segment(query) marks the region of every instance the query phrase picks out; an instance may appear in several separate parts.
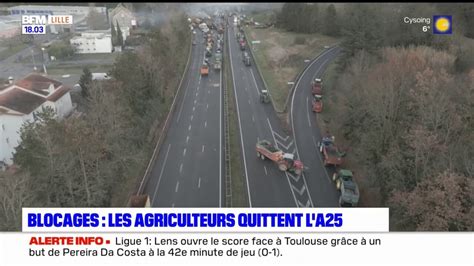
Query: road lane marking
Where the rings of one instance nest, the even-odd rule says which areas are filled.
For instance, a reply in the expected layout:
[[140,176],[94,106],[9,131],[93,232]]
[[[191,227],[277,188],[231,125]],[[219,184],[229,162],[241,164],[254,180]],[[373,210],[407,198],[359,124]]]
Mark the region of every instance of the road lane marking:
[[289,137],[288,135],[286,138],[284,138],[276,132],[272,132],[282,140],[286,142]]
[[[314,60],[309,65],[303,72],[300,76],[295,85],[294,84],[295,88],[293,91],[292,100],[291,99],[290,117],[293,135],[293,136],[295,143],[296,153],[299,154],[298,149],[298,147],[296,139],[296,135],[295,131],[293,115],[294,113],[293,109],[294,105],[294,101],[298,86],[302,78],[305,74],[312,66],[314,64],[318,61],[319,58],[333,50],[335,47],[332,48],[327,50],[321,54]],[[308,193],[311,205],[312,206],[314,206],[313,203],[311,196],[311,195],[308,188]],[[304,174],[302,174],[304,183],[307,186],[306,180]],[[326,169],[324,169],[324,172],[328,179],[330,180],[328,175]],[[321,159],[321,155],[318,153],[319,158]]]
[[248,102],[250,106],[251,104],[250,99],[248,99]]
[[309,127],[311,127],[311,125],[309,113],[309,104],[308,106],[309,102],[309,98],[307,96],[306,100],[307,98],[306,104],[307,108],[306,112],[307,114],[307,118]]
[[162,168],[160,172],[159,178],[152,198],[152,205],[154,205],[153,202],[154,204],[156,194],[161,180],[164,169],[165,168],[168,156],[171,146],[171,144],[169,144],[168,147],[167,152],[166,152]]
[[206,105],[206,109],[207,111],[208,107],[209,104]]
[[197,102],[197,101],[195,98],[194,103],[195,106]]
[[255,122],[254,116],[252,114],[252,121]]
[[201,180],[201,178],[199,178],[198,183],[198,188],[200,188]]
[[207,121],[205,121],[204,127],[207,128]]
[[178,114],[177,121],[176,119],[177,123],[179,123],[179,121],[183,108],[184,104],[185,106],[186,97],[188,89],[188,84],[189,86],[190,79],[188,79],[188,83],[187,83],[184,96],[183,101],[181,105],[180,110]]
[[191,129],[191,125],[188,126],[188,131],[192,130]]
[[260,91],[259,91],[255,76],[254,75],[252,68],[251,70],[251,75],[252,75],[256,90],[257,90],[257,95],[260,95]]
[[182,172],[183,164],[182,162],[180,165],[179,172],[181,173]]
[[267,170],[265,166],[264,167],[265,175],[269,175],[267,173]]
[[249,185],[248,173],[246,161],[245,151],[243,138],[242,127],[240,116],[240,109],[239,107],[237,93],[235,79],[235,74],[233,69],[232,56],[232,49],[230,49],[231,44],[229,39],[229,35],[227,33],[227,37],[228,43],[227,48],[229,52],[229,54],[231,69],[233,85],[233,88],[236,101],[237,113],[240,135],[241,142],[241,146],[243,153],[244,170],[246,179],[247,191],[249,206],[251,209],[252,205],[251,196]]
[[195,106],[193,106],[193,112],[195,112]]
[[202,152],[204,152],[205,147],[206,146],[202,145]]
[[[297,205],[297,201],[295,193],[292,188],[291,182],[286,171],[284,172],[287,179],[288,183],[290,187],[289,187],[294,199],[295,203],[295,205]],[[267,121],[269,126],[272,133],[274,132],[271,126],[271,124],[268,118],[267,117]],[[274,134],[272,134],[272,137],[275,143],[276,146],[276,140]]]
[[189,136],[187,136],[186,138],[186,142],[187,144],[189,140]]
[[183,158],[185,156],[186,152],[186,150],[188,149],[184,148],[183,153]]
[[191,120],[190,118],[191,122],[193,119],[193,115],[191,115]]
[[179,187],[179,180],[176,185],[175,191],[177,194]]
[[172,206],[173,209],[175,206],[175,204],[173,202],[171,206]]

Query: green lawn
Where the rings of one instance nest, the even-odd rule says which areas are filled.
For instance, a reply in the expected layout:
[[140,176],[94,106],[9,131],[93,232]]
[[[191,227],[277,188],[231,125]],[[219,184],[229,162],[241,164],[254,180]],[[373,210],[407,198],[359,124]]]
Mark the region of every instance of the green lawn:
[[[333,45],[339,41],[339,39],[319,34],[300,34],[286,31],[276,28],[256,29],[250,26],[245,28],[249,42],[259,40],[260,44],[250,44],[253,48],[255,58],[265,80],[277,110],[283,111],[286,99],[288,95],[291,85],[287,85],[289,81],[294,81],[297,74],[301,72],[307,63],[304,62],[305,59],[312,59],[325,50],[324,46],[329,46]],[[305,40],[305,44],[295,44],[295,38],[299,37]]]
[[[82,74],[83,72],[83,68],[86,66],[80,66],[74,65],[76,66],[61,66],[47,67],[48,74],[55,75],[76,74]],[[112,69],[112,65],[95,66],[97,65],[88,65],[89,70],[94,73],[94,72],[105,73]]]

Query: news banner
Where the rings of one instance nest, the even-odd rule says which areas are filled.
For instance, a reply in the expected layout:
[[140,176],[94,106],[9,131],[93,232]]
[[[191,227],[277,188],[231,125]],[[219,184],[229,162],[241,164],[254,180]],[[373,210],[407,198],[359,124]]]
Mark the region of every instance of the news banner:
[[23,208],[21,233],[2,233],[0,244],[0,265],[126,265],[151,264],[179,265],[183,264],[206,265],[276,264],[283,265],[305,264],[318,265],[345,264],[349,260],[365,261],[364,265],[471,265],[473,244],[472,234],[437,233],[389,233],[389,208],[321,208],[303,209],[281,208],[67,208]]

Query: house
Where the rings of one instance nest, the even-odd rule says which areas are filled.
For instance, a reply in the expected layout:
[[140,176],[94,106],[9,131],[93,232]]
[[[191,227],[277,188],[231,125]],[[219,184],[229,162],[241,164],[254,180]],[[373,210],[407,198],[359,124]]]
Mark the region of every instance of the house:
[[55,111],[57,119],[62,119],[69,115],[73,110],[69,87],[64,86],[61,82],[33,73],[15,82],[11,78],[9,84],[0,86],[0,169],[2,165],[11,165],[15,148],[19,145],[20,139],[20,129],[25,121],[37,121],[37,113],[42,111],[44,107],[50,107]]
[[130,30],[135,27],[137,26],[137,19],[135,15],[128,9],[122,4],[121,3],[117,5],[117,7],[110,11],[109,12],[109,19],[117,31],[117,27],[116,26],[118,22],[120,28],[122,32],[123,39],[125,42],[126,38],[130,35]]
[[70,39],[70,43],[76,49],[76,53],[80,54],[103,53],[112,53],[112,44],[111,29],[107,30],[95,30],[85,31],[80,34],[80,36],[76,36]]

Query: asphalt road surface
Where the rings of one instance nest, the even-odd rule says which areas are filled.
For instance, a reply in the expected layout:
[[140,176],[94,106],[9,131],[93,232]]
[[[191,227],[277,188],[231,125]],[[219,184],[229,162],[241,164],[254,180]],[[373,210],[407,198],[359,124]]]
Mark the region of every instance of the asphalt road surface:
[[[296,84],[295,90],[291,102],[290,117],[298,153],[301,159],[310,168],[305,171],[313,202],[315,207],[338,207],[339,193],[330,178],[334,172],[334,168],[328,168],[324,167],[321,155],[317,146],[322,136],[316,121],[316,114],[312,112],[312,104],[311,83],[314,78],[320,78],[328,64],[338,55],[339,48],[335,47],[325,51],[313,61],[310,64],[305,70]],[[323,82],[323,94],[324,92],[324,80]]]
[[164,140],[157,158],[152,166],[148,183],[144,191],[151,197],[152,207],[221,207],[225,196],[223,192],[223,153],[222,108],[222,76],[220,71],[209,69],[209,76],[200,77],[200,68],[204,60],[205,47],[202,31],[196,30],[196,44],[192,48],[190,65],[182,83],[181,99],[177,99],[176,113],[169,119],[172,119],[169,130]]
[[242,53],[237,42],[236,34],[238,30],[233,24],[233,18],[229,18],[228,43],[234,91],[236,98],[237,114],[240,132],[240,139],[242,158],[249,197],[250,207],[312,207],[313,205],[307,185],[305,175],[297,176],[279,170],[276,164],[269,160],[263,161],[257,157],[255,146],[258,140],[266,139],[285,152],[296,153],[296,148],[292,137],[285,134],[272,106],[270,103],[265,104],[260,102],[259,97],[260,91],[264,89],[264,84],[255,66],[253,58],[250,66],[245,66],[242,59]]

